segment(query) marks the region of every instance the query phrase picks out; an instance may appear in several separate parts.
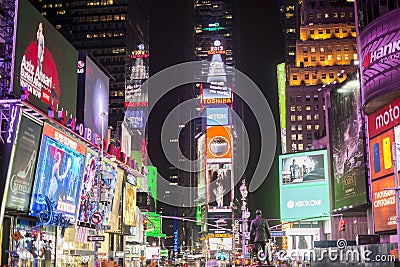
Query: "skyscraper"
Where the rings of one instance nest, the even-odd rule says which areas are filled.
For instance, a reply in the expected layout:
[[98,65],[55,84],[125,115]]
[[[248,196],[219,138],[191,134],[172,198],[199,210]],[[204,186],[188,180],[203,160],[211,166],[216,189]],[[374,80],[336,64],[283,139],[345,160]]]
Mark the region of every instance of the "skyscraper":
[[[295,62],[286,62],[286,95],[285,107],[281,107],[281,113],[285,108],[286,116],[286,125],[281,128],[286,128],[286,152],[294,152],[325,148],[327,142],[322,139],[326,136],[325,121],[325,108],[324,91],[326,86],[343,82],[348,75],[354,73],[357,69],[353,62],[358,61],[356,42],[356,31],[353,4],[346,1],[316,1],[306,0],[300,6],[299,21],[294,22],[292,18],[297,14],[287,13],[284,18],[287,40],[292,40],[293,31],[299,30],[298,37],[296,41]],[[296,10],[297,3],[292,3],[284,6],[282,10]],[[287,59],[291,58],[293,52],[287,43]],[[286,25],[297,25],[299,22],[299,29],[293,28]]]

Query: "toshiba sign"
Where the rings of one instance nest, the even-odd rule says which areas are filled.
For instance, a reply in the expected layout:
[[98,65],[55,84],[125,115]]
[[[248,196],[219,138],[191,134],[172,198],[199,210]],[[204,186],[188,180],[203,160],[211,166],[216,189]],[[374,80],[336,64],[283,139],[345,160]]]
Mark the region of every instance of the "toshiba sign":
[[392,128],[400,123],[400,97],[394,101],[368,116],[368,127],[369,137],[372,138],[378,134],[383,132],[390,128]]

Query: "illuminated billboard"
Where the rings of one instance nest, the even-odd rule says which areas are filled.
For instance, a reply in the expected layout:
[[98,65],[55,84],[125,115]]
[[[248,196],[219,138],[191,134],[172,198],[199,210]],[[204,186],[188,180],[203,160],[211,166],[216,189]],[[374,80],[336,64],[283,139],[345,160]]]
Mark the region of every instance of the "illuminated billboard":
[[136,216],[137,218],[136,209],[136,187],[128,182],[127,183],[125,183],[124,205],[124,210],[123,208],[124,214],[123,213],[124,224],[127,225],[132,226],[136,226]]
[[228,125],[229,123],[229,108],[227,107],[220,107],[216,108],[208,107],[206,110],[207,122],[207,126],[221,126]]
[[31,119],[23,115],[22,115],[18,124],[18,128],[16,136],[14,140],[13,155],[9,168],[8,174],[9,184],[6,203],[6,208],[26,212],[29,208],[29,204],[36,166],[39,146],[42,130],[42,126],[35,122]]
[[83,178],[81,191],[80,196],[80,201],[79,210],[77,218],[78,222],[89,223],[91,218],[94,213],[98,211],[97,207],[98,197],[98,184],[99,178],[96,171],[98,167],[98,154],[90,149],[87,149],[85,164],[84,168],[85,170]]
[[232,238],[226,238],[220,237],[222,238],[209,238],[208,240],[209,246],[209,250],[212,251],[225,251],[232,250]]
[[283,154],[287,153],[286,134],[286,78],[285,63],[282,63],[277,65],[277,72],[278,86],[279,108],[280,113],[281,135],[281,146],[282,152]]
[[330,206],[329,181],[328,177],[327,154],[327,150],[318,150],[309,152],[281,155],[279,158],[280,184],[280,203],[281,221],[288,222],[298,220],[323,220],[329,218]]
[[400,81],[400,75],[398,75],[398,71],[400,64],[399,58],[400,50],[398,43],[400,38],[400,20],[399,11],[389,12],[370,23],[360,34],[358,39],[360,48],[359,53],[361,77],[361,88],[363,105],[367,114],[373,112],[383,104],[388,103],[395,97],[400,95],[398,88]]
[[14,38],[15,42],[13,62],[14,71],[13,75],[13,94],[19,97],[21,94],[21,88],[26,87],[29,92],[27,101],[47,114],[48,110],[48,105],[52,104],[60,110],[66,111],[68,118],[71,113],[75,117],[77,96],[77,67],[78,53],[70,43],[30,4],[28,0],[19,0],[18,3],[17,23],[15,29]]
[[86,150],[85,146],[46,123],[43,129],[43,134],[37,168],[31,202],[30,215],[37,216],[42,210],[46,208],[46,198],[50,201],[54,210],[63,214],[74,223],[77,210],[78,200],[83,172]]
[[[117,173],[117,169],[116,164],[111,161],[105,158],[103,161],[103,176],[102,174],[101,203],[100,210],[103,216],[103,225],[107,225],[107,226],[111,225],[112,219],[112,213],[115,207],[114,203],[116,200],[119,204],[119,199],[117,190],[118,186]],[[122,187],[122,179],[121,181],[121,185]],[[107,206],[106,203],[110,203]]]
[[396,223],[395,190],[384,190],[387,188],[394,188],[394,176],[392,175],[381,179],[372,181],[372,206],[373,210],[374,224],[375,232],[379,232],[391,230],[395,230],[397,226],[396,227]]
[[197,197],[197,203],[205,204],[206,198],[206,177],[205,166],[206,162],[205,159],[206,139],[206,135],[203,133],[197,140],[197,156],[199,164],[198,178]]
[[220,104],[218,105],[224,104],[231,105],[233,101],[232,100],[232,91],[230,87],[226,87],[223,82],[216,82],[209,84],[201,83],[200,88],[202,99],[202,104],[205,105],[215,105]]
[[213,209],[214,208],[218,209],[229,208],[231,204],[232,200],[232,165],[230,164],[216,163],[218,164],[207,164],[206,172],[207,178],[207,201],[209,209]]
[[207,220],[209,225],[208,228],[208,232],[210,232],[216,234],[226,234],[224,233],[230,234],[232,229],[232,210],[226,209],[228,210],[209,210],[208,213],[208,220]]
[[207,162],[231,162],[232,153],[231,132],[231,127],[219,126],[212,126],[207,129],[206,133],[207,137],[207,149],[206,154]]
[[120,206],[124,204],[121,200],[122,198],[123,192],[122,184],[123,186],[124,176],[124,171],[113,164],[113,167],[116,169],[117,173],[115,188],[114,192],[109,192],[108,195],[111,199],[111,204],[112,208],[110,214],[110,218],[109,223],[111,232],[115,232],[120,231],[121,227],[121,223],[115,223],[122,220],[119,213],[121,207]]
[[391,129],[369,140],[369,147],[370,151],[369,155],[370,159],[371,172],[370,170],[371,179],[374,180],[384,176],[391,175],[393,174],[394,169],[392,162],[392,143],[395,141],[394,136],[393,129]]
[[108,116],[102,116],[102,113],[107,112],[108,114],[109,98],[109,78],[93,61],[86,53],[79,53],[78,70],[78,90],[77,113],[77,120],[84,123],[84,127],[92,129],[92,137],[95,133],[99,137],[107,138],[108,128]]
[[370,138],[375,136],[387,130],[392,128],[400,123],[400,98],[397,98],[392,102],[373,113],[368,116],[368,132]]
[[366,181],[367,175],[365,157],[365,144],[364,125],[361,110],[361,105],[359,87],[359,80],[355,78],[344,82],[337,88],[331,91],[330,95],[331,105],[329,109],[329,115],[331,151],[334,194],[334,208],[336,209],[351,205],[355,206],[367,203],[367,190]]

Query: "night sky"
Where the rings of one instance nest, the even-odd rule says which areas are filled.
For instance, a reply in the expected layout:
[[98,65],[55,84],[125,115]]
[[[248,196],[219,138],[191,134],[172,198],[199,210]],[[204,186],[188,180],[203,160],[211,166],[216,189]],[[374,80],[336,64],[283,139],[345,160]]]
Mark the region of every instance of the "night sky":
[[[239,0],[235,23],[237,27],[236,46],[236,68],[247,75],[260,87],[269,103],[275,117],[276,126],[279,127],[278,100],[276,74],[276,65],[284,61],[284,45],[279,14],[278,0]],[[165,1],[161,0],[151,0],[150,25],[150,73],[153,74],[164,68],[187,60],[187,54],[183,52],[188,36],[184,34],[187,29],[187,19],[183,7],[184,0]],[[278,164],[277,157],[267,178],[261,187],[253,193],[249,194],[249,206],[253,218],[255,209],[262,209],[266,218],[279,218]],[[256,162],[258,158],[258,152],[254,145],[259,144],[256,123],[250,112],[245,112],[247,130],[250,134],[251,146],[251,162]],[[151,157],[158,144],[156,131],[160,128],[151,121],[155,118],[154,114],[150,114],[149,135],[149,152]],[[255,168],[254,164],[250,164],[245,176],[250,177]],[[276,140],[278,144],[276,155],[280,153],[280,140]],[[167,110],[166,104],[170,101],[165,101],[163,110]],[[159,167],[162,173],[162,163]],[[277,128],[277,137],[280,135]],[[151,91],[149,97],[151,102]]]

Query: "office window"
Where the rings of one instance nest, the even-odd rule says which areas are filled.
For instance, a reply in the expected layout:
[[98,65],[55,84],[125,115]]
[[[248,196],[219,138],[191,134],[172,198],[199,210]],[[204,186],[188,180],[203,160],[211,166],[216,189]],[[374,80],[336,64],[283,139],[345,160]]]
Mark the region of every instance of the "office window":
[[332,55],[328,55],[327,58],[329,61],[333,60],[333,59]]
[[301,111],[302,110],[302,106],[298,105],[300,106],[297,106],[297,111]]
[[337,27],[336,26],[334,30],[336,34],[339,33],[340,33],[340,29]]
[[306,74],[305,75],[305,79],[308,80],[310,79],[308,78],[310,78],[308,73]]
[[306,110],[309,111],[311,110],[311,105],[306,105]]
[[293,141],[297,140],[297,138],[296,134],[292,134],[291,136],[291,140],[295,140]]
[[317,13],[317,18],[322,18],[322,13]]
[[312,138],[312,134],[311,133],[307,133],[307,140],[311,140]]
[[342,28],[342,32],[345,33],[347,33],[347,28],[343,27],[345,28]]
[[291,130],[294,131],[296,131],[296,125],[294,124],[291,125]]
[[307,102],[311,100],[311,96],[307,95],[306,98],[306,100]]
[[324,53],[324,47],[320,47],[320,52],[323,53]]
[[295,96],[290,96],[290,103],[296,102],[295,101]]
[[295,115],[291,115],[291,120],[293,123],[296,119],[296,116]]
[[327,13],[326,12],[324,16],[326,17],[324,18],[329,18],[329,14]]
[[298,144],[298,150],[302,151],[303,149],[304,151],[304,147],[302,143]]
[[337,58],[336,56],[337,61],[340,61],[341,59],[341,55],[337,55]]
[[331,53],[332,51],[332,46],[327,46],[327,52]]
[[306,115],[306,120],[309,121],[311,120],[311,115]]
[[312,79],[315,80],[317,79],[317,75],[313,73],[312,75]]
[[322,35],[323,33],[323,29],[318,29],[318,34]]
[[314,127],[315,130],[319,130],[320,126],[321,125],[316,124]]
[[308,52],[308,48],[307,47],[303,47],[303,53],[307,53]]
[[334,12],[333,15],[334,18],[338,18],[338,13],[336,12]]
[[321,75],[322,79],[326,79],[326,73],[322,73]]
[[314,107],[314,111],[318,111],[319,109],[319,105],[315,105]]
[[308,124],[307,124],[306,128],[307,130],[311,130],[312,129],[312,125]]
[[297,117],[297,121],[302,121],[302,115],[298,115]]
[[319,120],[319,114],[315,114],[314,116],[314,120]]
[[326,34],[330,34],[331,32],[331,30],[330,29],[326,29]]
[[311,62],[315,62],[316,61],[316,57],[315,56],[311,56]]
[[297,80],[298,78],[297,74],[293,74],[292,78],[293,76],[293,80]]
[[314,30],[312,28],[310,31],[310,35],[313,35],[314,34]]
[[308,62],[308,56],[304,56],[303,58],[304,62]]
[[301,102],[301,96],[297,96],[296,99],[297,102]]
[[297,138],[299,138],[296,140],[303,140],[303,134],[298,134]]
[[347,54],[345,54],[344,57],[345,60],[349,60],[349,55]]
[[295,151],[297,150],[297,145],[293,143],[292,146],[292,150]]
[[334,78],[334,74],[333,73],[329,73],[329,78],[332,79]]
[[341,18],[344,18],[345,16],[345,12],[341,12],[340,15]]
[[311,52],[314,53],[315,53],[316,50],[315,47],[311,47]]
[[300,123],[297,127],[297,130],[301,131],[302,129],[302,125]]
[[325,56],[323,55],[321,56],[320,57],[320,61],[325,61]]
[[290,109],[293,113],[295,110],[295,106],[291,106]]
[[349,51],[349,46],[348,45],[344,45],[343,50],[345,51]]

